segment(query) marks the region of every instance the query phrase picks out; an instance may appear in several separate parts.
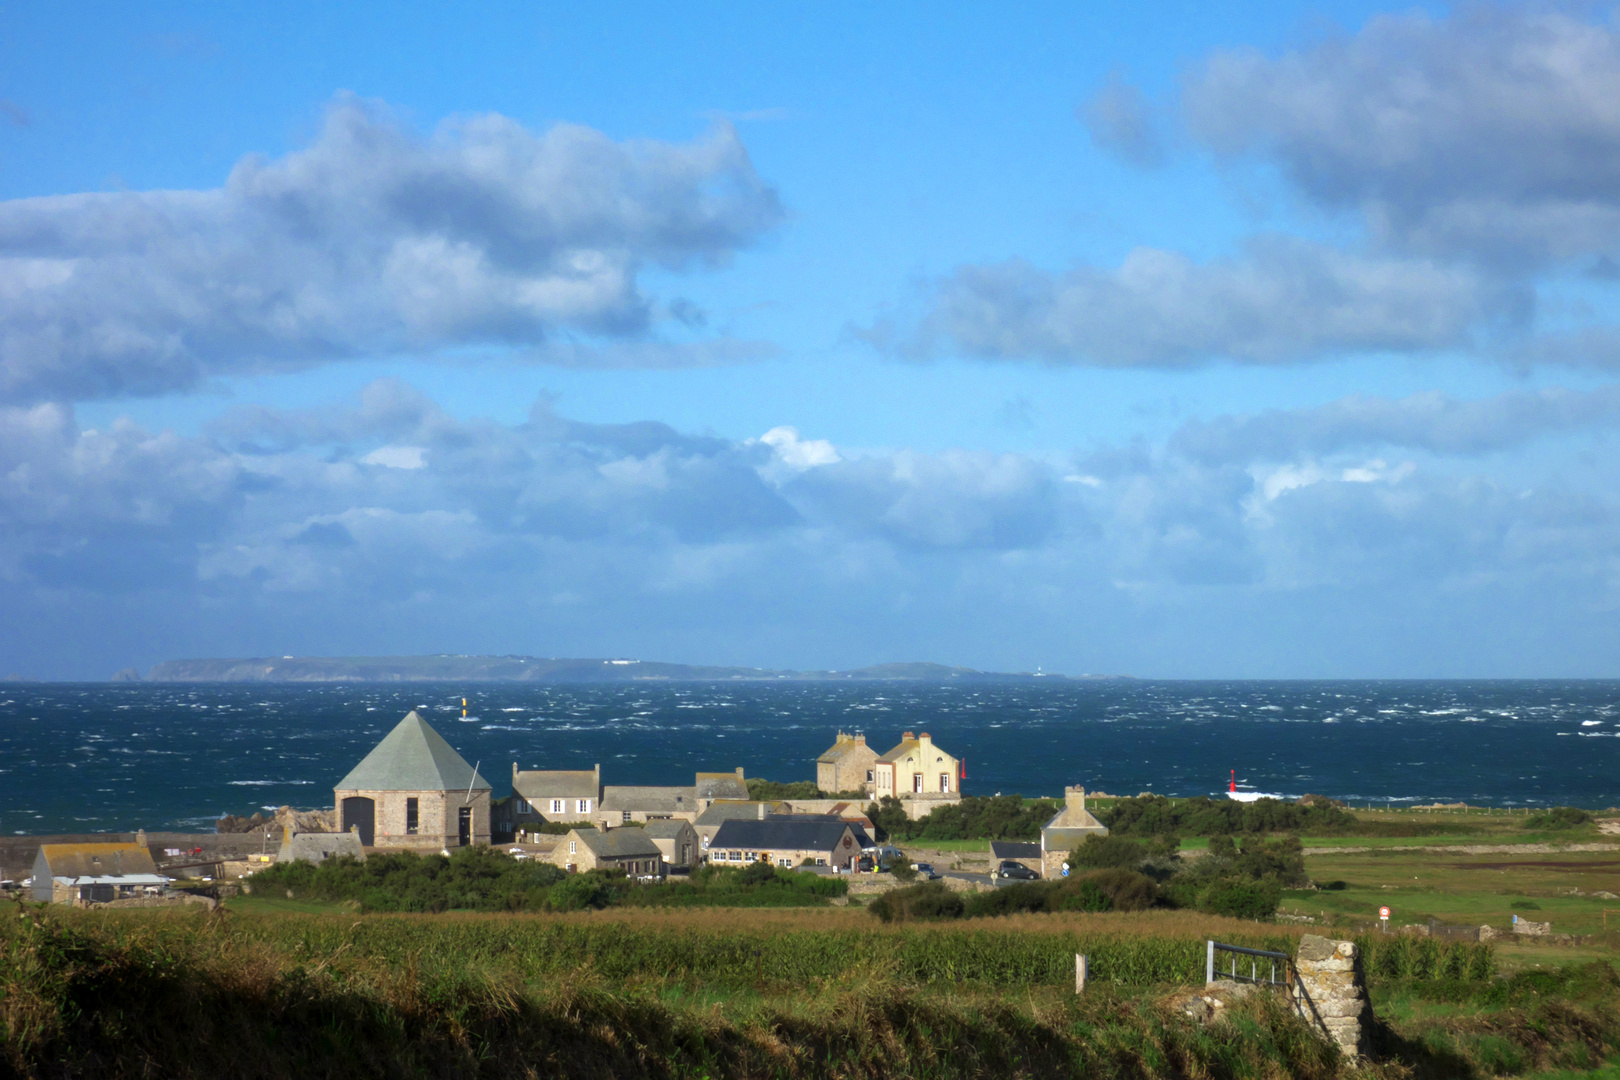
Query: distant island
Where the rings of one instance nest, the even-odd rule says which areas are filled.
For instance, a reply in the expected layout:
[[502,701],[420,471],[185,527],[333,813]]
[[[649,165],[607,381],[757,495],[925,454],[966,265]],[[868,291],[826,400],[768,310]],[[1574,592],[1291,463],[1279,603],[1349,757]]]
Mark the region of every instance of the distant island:
[[998,673],[932,663],[888,663],[846,671],[799,671],[738,667],[691,665],[629,659],[565,659],[518,656],[444,655],[389,657],[278,657],[172,660],[155,665],[143,681],[135,669],[124,669],[113,678],[120,681],[185,682],[491,682],[612,683],[646,681],[873,681],[958,682],[1064,680],[1066,676],[1042,672]]

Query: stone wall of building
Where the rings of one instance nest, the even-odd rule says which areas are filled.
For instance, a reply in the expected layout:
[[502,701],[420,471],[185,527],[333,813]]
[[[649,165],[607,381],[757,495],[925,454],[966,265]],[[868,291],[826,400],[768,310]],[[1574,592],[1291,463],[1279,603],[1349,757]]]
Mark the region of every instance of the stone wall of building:
[[1296,1005],[1304,1019],[1331,1038],[1345,1055],[1360,1056],[1366,1053],[1368,1006],[1364,982],[1354,943],[1306,934],[1301,938],[1295,962],[1297,977],[1293,992]]

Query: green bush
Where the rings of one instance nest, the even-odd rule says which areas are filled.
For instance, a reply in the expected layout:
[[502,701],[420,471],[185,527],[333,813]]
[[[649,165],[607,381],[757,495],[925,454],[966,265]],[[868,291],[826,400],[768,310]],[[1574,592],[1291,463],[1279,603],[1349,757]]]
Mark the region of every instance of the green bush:
[[1057,814],[1061,806],[1050,800],[1027,802],[1019,795],[985,797],[966,796],[956,803],[938,807],[923,818],[913,821],[906,816],[901,801],[890,796],[868,806],[867,815],[874,823],[878,840],[955,840],[970,839],[1033,840],[1039,837],[1041,828]]
[[964,916],[965,904],[961,896],[953,892],[939,882],[927,882],[905,888],[892,890],[876,898],[869,907],[871,913],[885,923],[937,919],[956,919]]
[[1112,807],[1099,809],[1096,815],[1112,834],[1142,836],[1166,835],[1211,837],[1223,835],[1307,831],[1315,833],[1354,831],[1360,824],[1352,814],[1326,803],[1306,804],[1266,798],[1247,803],[1201,797],[1173,801],[1162,796],[1149,795],[1117,800]]
[[1510,903],[1510,908],[1520,910],[1541,910],[1541,905],[1535,901],[1527,900],[1517,900]]
[[1542,813],[1527,817],[1524,824],[1527,829],[1536,830],[1563,830],[1590,824],[1594,819],[1592,813],[1586,810],[1572,807],[1561,806]]
[[374,853],[363,862],[346,856],[316,864],[302,861],[274,864],[256,873],[248,882],[253,890],[275,893],[289,891],[295,896],[320,900],[359,901],[362,910],[392,912],[441,912],[447,910],[504,911],[542,908],[547,890],[566,876],[561,869],[544,862],[517,859],[483,846],[460,848],[451,855],[405,853]]
[[1274,918],[1281,897],[1282,887],[1275,879],[1247,880],[1236,878],[1223,878],[1214,882],[1201,894],[1198,906],[1203,911],[1236,918],[1268,921]]
[[1070,851],[1066,860],[1073,868],[1103,868],[1136,867],[1144,860],[1145,854],[1143,845],[1124,837],[1094,835],[1086,837],[1082,843]]

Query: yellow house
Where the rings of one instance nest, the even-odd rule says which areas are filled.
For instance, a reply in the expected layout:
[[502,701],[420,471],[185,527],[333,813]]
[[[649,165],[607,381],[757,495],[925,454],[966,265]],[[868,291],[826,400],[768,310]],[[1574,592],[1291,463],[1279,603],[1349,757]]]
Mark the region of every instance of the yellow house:
[[927,732],[916,735],[905,731],[900,743],[877,759],[874,767],[875,779],[874,795],[879,798],[890,796],[903,799],[913,795],[948,795],[957,793],[961,769],[959,761],[934,744]]

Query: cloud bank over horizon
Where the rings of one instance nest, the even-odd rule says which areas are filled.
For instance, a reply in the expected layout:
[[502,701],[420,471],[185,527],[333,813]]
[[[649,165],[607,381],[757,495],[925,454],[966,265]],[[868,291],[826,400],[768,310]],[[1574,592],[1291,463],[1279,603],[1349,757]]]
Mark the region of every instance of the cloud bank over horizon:
[[[568,419],[542,398],[517,425],[456,417],[397,379],[376,381],[351,404],[302,410],[236,408],[190,439],[121,422],[105,430],[81,429],[68,406],[0,409],[0,593],[25,624],[106,607],[164,613],[109,636],[101,666],[198,653],[442,652],[447,637],[510,640],[512,626],[533,621],[536,652],[638,651],[676,659],[849,666],[893,654],[895,628],[950,610],[956,617],[920,637],[942,658],[1018,668],[1017,658],[982,640],[985,626],[1034,619],[1102,654],[1141,655],[1106,643],[1112,626],[1152,624],[1161,641],[1187,650],[1208,628],[1201,605],[1254,613],[1197,652],[1250,675],[1333,666],[1325,647],[1370,663],[1390,645],[1341,640],[1353,628],[1414,617],[1413,631],[1453,607],[1529,592],[1598,636],[1620,598],[1620,499],[1569,483],[1555,468],[1511,486],[1480,465],[1480,456],[1551,438],[1603,439],[1620,424],[1620,386],[1587,392],[1513,393],[1471,402],[1428,393],[1397,400],[1351,397],[1313,408],[1188,421],[1161,445],[1103,446],[1056,457],[957,451],[930,453],[837,446],[782,427],[747,441],[686,434],[661,423],[591,424]],[[1253,662],[1267,623],[1307,599],[1336,613],[1308,644]],[[835,645],[826,640],[829,610],[845,632]]]

